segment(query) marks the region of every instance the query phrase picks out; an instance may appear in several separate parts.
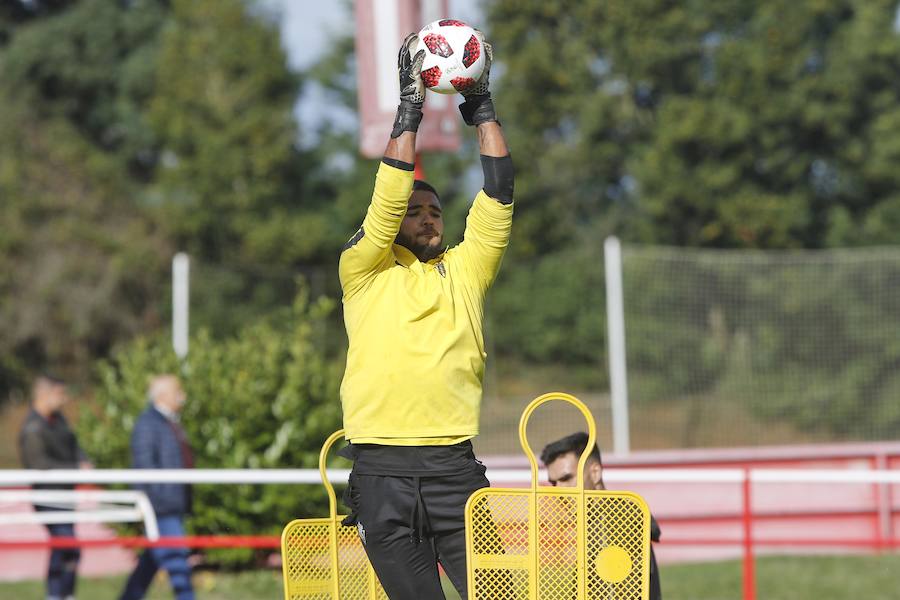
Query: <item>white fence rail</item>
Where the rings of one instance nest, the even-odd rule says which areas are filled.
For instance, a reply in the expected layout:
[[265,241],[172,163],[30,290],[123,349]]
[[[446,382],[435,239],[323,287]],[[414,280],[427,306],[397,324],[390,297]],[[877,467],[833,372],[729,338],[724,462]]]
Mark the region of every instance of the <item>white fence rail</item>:
[[[118,469],[62,470],[0,470],[0,488],[4,487],[51,483],[62,484],[180,483],[201,484],[321,484],[321,478],[318,469],[162,469],[146,470]],[[869,483],[900,484],[900,470],[848,469],[831,469],[717,468],[705,469],[677,468],[631,469],[605,468],[604,479],[607,483],[631,483],[635,482],[734,483],[743,482],[749,476],[751,483]],[[492,484],[529,484],[531,471],[523,469],[488,469],[487,475]],[[328,469],[327,474],[332,483],[345,483],[349,475],[349,469]],[[543,470],[539,474],[543,482],[547,480]]]
[[4,525],[30,523],[53,524],[66,523],[90,523],[143,522],[146,536],[151,541],[159,540],[159,532],[155,513],[148,498],[143,491],[69,490],[0,490],[0,505],[28,503],[44,507],[51,510],[9,512],[0,510],[0,526]]

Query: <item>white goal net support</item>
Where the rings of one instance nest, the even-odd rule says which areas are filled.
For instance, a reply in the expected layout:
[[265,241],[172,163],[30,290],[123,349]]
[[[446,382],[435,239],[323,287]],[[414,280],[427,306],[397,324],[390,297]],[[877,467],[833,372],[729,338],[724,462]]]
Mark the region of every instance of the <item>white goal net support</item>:
[[900,421],[900,248],[869,248],[817,251],[729,251],[631,245],[621,246],[621,275],[627,371],[627,405],[631,449],[704,447],[896,439]]

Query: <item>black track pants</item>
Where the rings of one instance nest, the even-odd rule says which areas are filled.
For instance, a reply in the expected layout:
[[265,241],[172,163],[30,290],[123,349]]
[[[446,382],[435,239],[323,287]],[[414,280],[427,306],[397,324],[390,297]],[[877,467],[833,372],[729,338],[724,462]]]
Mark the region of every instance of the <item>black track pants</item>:
[[437,568],[439,562],[463,599],[467,597],[464,509],[468,497],[475,491],[489,485],[482,467],[454,475],[413,477],[352,474],[347,496],[369,559],[383,587],[391,600],[428,600],[444,598]]

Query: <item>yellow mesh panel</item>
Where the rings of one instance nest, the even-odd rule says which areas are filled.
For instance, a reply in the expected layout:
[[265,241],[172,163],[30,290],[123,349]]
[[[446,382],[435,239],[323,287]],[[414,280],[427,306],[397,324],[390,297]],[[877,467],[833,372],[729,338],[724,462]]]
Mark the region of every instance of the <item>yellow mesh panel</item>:
[[[649,589],[649,582],[643,574],[649,572],[649,514],[645,514],[645,507],[631,496],[607,497],[594,492],[588,492],[585,499],[588,522],[586,539],[587,561],[586,565],[588,598],[642,598],[644,588]],[[604,554],[609,554],[613,564],[606,566],[607,571],[616,571],[616,554],[610,553],[608,549],[621,549],[631,562],[631,569],[627,573],[619,571],[618,575],[625,577],[620,581],[610,581],[616,573],[608,573],[604,581]],[[647,531],[645,541],[645,527]]]
[[570,496],[537,496],[538,548],[538,598],[576,598],[577,542],[577,498]]
[[[640,498],[627,492],[589,491],[584,493],[584,523],[579,525],[580,495],[564,492],[554,493],[553,488],[542,488],[533,494],[528,490],[489,488],[474,493],[467,508],[466,524],[472,597],[479,600],[564,599],[645,600],[649,590],[649,512]],[[585,577],[581,589],[577,580],[580,559]],[[579,545],[578,527],[584,530],[584,543]],[[533,514],[529,508],[533,498],[536,507]]]
[[344,434],[342,430],[331,435],[325,443],[320,454],[320,472],[329,497],[329,509],[330,517],[317,519],[300,519],[290,522],[283,530],[281,542],[283,578],[286,600],[387,600],[387,596],[383,590],[369,562],[355,527],[344,526],[340,524],[344,517],[336,514],[336,500],[333,488],[327,480],[325,469],[325,460],[329,447]]
[[340,585],[341,598],[367,599],[376,597],[370,594],[375,590],[370,589],[374,575],[371,569],[364,549],[359,539],[356,528],[339,525],[337,538],[338,548],[338,562],[339,568],[338,573]]
[[337,516],[336,550],[338,569],[336,573],[339,596],[334,595],[334,589],[331,535],[335,522],[328,519],[304,519],[292,521],[284,530],[282,537],[282,557],[286,600],[332,600],[336,598],[351,600],[387,599],[370,565],[355,528],[339,525],[343,517]]
[[467,517],[467,530],[470,520],[474,519],[477,534],[473,537],[474,545],[467,549],[469,569],[473,571],[477,598],[519,598],[528,588],[530,546],[529,513],[528,496],[492,494],[488,495],[473,495]]
[[[649,509],[640,497],[630,492],[584,490],[581,475],[574,488],[538,487],[536,460],[525,438],[528,418],[535,408],[546,401],[560,399],[576,405],[589,421],[589,449],[594,445],[595,427],[587,407],[568,394],[552,393],[537,398],[526,409],[520,422],[520,440],[532,465],[532,485],[530,489],[488,488],[476,491],[467,502],[465,520],[468,560],[469,598],[480,600],[647,600],[649,593]],[[580,474],[588,456],[587,449],[579,461]]]
[[332,598],[332,574],[330,533],[333,523],[328,519],[293,520],[285,529],[282,535],[282,551],[283,569],[286,589],[284,597],[288,600],[315,600]]

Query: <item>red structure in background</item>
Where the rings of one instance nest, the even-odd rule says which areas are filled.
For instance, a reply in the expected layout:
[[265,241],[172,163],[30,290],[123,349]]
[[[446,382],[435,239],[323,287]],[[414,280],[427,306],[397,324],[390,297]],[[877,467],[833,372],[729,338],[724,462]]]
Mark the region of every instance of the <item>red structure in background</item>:
[[[380,158],[391,130],[399,101],[399,85],[397,77],[397,52],[406,35],[437,19],[448,17],[449,0],[398,0],[388,3],[371,0],[355,0],[354,7],[356,29],[355,44],[359,116],[359,151],[366,158]],[[420,151],[456,152],[461,145],[460,119],[456,106],[460,96],[427,93],[424,105],[424,118],[419,128],[417,146]]]

